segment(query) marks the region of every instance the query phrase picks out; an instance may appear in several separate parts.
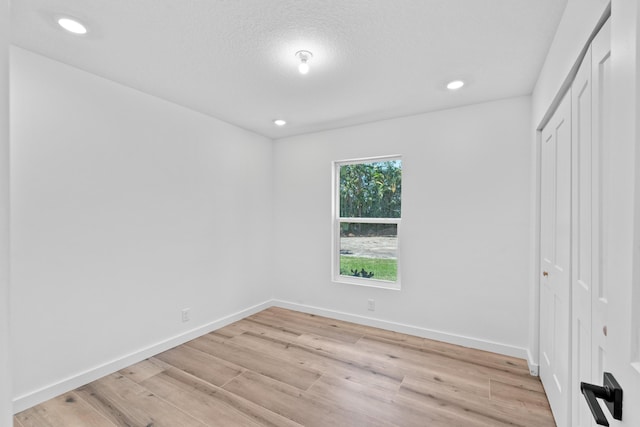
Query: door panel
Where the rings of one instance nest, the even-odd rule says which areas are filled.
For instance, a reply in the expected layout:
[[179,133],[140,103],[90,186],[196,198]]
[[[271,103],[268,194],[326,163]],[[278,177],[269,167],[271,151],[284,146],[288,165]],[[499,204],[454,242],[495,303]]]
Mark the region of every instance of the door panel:
[[[598,205],[594,204],[597,199],[597,177],[593,175],[596,170],[593,166],[598,157],[593,143],[592,90],[592,50],[589,49],[575,78],[572,87],[573,189],[573,211],[572,220],[573,230],[572,249],[573,253],[572,274],[572,377],[571,384],[572,390],[577,391],[581,381],[592,383],[596,381],[592,371],[593,358],[592,351],[592,297],[594,284],[597,280],[594,269],[598,259],[598,228],[593,214]],[[574,391],[572,401],[572,426],[590,427],[593,422],[593,418],[581,394]]]
[[[607,362],[607,328],[606,323],[608,304],[606,293],[607,279],[600,268],[607,253],[603,243],[608,238],[601,225],[607,214],[606,195],[603,191],[603,180],[608,176],[605,165],[607,156],[611,109],[610,52],[610,26],[608,22],[599,32],[587,53],[572,85],[573,171],[573,222],[572,309],[572,390],[579,390],[581,381],[600,385]],[[575,391],[572,400],[572,426],[586,427],[595,426],[594,420],[583,396]]]
[[[608,257],[608,247],[611,237],[603,224],[609,220],[611,206],[610,195],[610,189],[611,184],[607,182],[611,176],[610,166],[611,122],[611,25],[610,20],[599,32],[592,44],[593,108],[593,150],[594,154],[592,183],[594,183],[594,206],[593,211],[594,223],[598,230],[599,237],[594,252],[597,260],[594,264],[596,278],[591,296],[592,318],[591,330],[592,348],[592,357],[591,382],[599,385],[602,381],[603,372],[609,369],[607,360],[608,312],[609,308],[608,287],[610,279],[602,267]],[[588,411],[586,403],[583,398],[582,406],[584,412]]]
[[541,264],[540,317],[541,321],[540,340],[541,363],[540,375],[558,425],[568,425],[570,401],[570,318],[571,236],[571,97],[569,93],[562,101],[551,119],[542,131],[541,149]]
[[606,263],[611,236],[603,224],[609,221],[611,205],[611,185],[609,181],[611,176],[610,154],[611,144],[612,90],[611,67],[611,26],[609,21],[600,31],[592,43],[593,108],[593,136],[594,168],[592,180],[594,184],[594,222],[599,231],[599,238],[595,249],[598,262],[594,263],[596,278],[592,295],[592,357],[594,362],[592,366],[592,381],[599,384],[607,367],[608,305],[608,291],[610,279],[601,267]]
[[[633,185],[640,185],[638,170],[640,159],[637,155],[638,145],[638,86],[637,65],[638,53],[634,53],[631,59],[623,47],[635,39],[633,49],[637,49],[640,35],[615,28],[625,19],[613,20],[614,27],[607,28],[607,39],[599,33],[593,43],[594,98],[598,97],[597,104],[594,109],[594,134],[600,138],[601,196],[600,224],[602,228],[600,288],[594,290],[593,341],[598,358],[593,371],[600,375],[600,384],[602,371],[611,372],[623,388],[623,407],[622,420],[613,420],[609,412],[603,409],[612,427],[640,427],[640,372],[633,364],[633,311],[637,313],[640,307],[633,305],[633,285],[638,283],[638,253],[640,233],[633,231],[634,225],[633,212],[638,215],[640,204],[632,201],[640,195]],[[639,16],[637,2],[617,2],[614,17]],[[603,331],[605,325],[607,329],[606,337]],[[635,227],[640,226],[636,218]],[[601,86],[595,91],[596,83]],[[636,256],[635,272],[633,262]],[[613,43],[608,39],[610,33]]]

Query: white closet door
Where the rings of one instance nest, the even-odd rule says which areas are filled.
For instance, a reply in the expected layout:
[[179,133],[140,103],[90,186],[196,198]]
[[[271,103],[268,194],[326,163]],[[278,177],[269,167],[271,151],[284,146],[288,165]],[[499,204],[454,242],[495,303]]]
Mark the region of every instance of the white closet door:
[[[638,2],[614,2],[613,28],[604,27],[592,43],[593,104],[594,138],[600,159],[596,164],[599,168],[600,201],[598,212],[601,230],[599,282],[594,282],[593,295],[593,326],[592,331],[594,384],[602,385],[602,371],[612,373],[623,390],[622,420],[615,420],[602,401],[598,401],[611,427],[640,427],[640,326],[637,322],[640,311],[639,260],[640,234],[636,228],[640,226],[639,173],[638,117],[640,97],[638,90],[638,45],[640,35],[616,29],[615,25],[624,26],[621,17],[628,15],[638,24]],[[625,49],[636,50],[630,57]],[[610,41],[610,30],[614,41]]]
[[[612,60],[611,23],[606,23],[594,39],[572,85],[571,94],[565,98],[542,133],[541,162],[541,213],[540,374],[558,426],[592,427],[596,423],[580,391],[580,382],[603,386],[603,372],[612,373],[623,389],[622,420],[615,420],[602,400],[593,403],[593,407],[602,407],[601,424],[623,427],[640,426],[640,339],[638,292],[634,268],[640,233],[633,234],[630,213],[635,209],[637,227],[640,202],[632,200],[640,194],[635,192],[631,162],[639,163],[632,136],[637,138],[637,126],[632,134],[625,126],[636,119],[624,115],[635,110],[640,96],[628,88],[639,81],[626,70],[638,68],[622,61]],[[618,43],[618,52],[624,54]],[[564,303],[571,298],[569,307]]]
[[570,92],[565,97],[550,120],[542,131],[541,150],[541,255],[540,300],[540,375],[558,426],[568,426],[570,421],[571,393],[570,385],[571,311],[570,289],[571,285],[571,99]]
[[602,223],[606,215],[606,205],[603,198],[603,162],[606,157],[607,143],[610,134],[611,94],[610,65],[610,26],[608,22],[599,32],[583,62],[573,83],[572,88],[573,164],[573,198],[572,317],[572,392],[573,426],[586,427],[594,426],[595,422],[583,396],[579,392],[581,382],[601,384],[607,352],[607,323],[608,299],[606,294],[608,279],[603,276],[602,263],[605,255],[602,245],[603,232]]

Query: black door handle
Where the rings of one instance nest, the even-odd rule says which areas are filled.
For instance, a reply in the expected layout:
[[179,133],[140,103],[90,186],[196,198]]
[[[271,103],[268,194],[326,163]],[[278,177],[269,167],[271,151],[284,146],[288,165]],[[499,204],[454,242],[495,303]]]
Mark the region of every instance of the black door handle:
[[580,389],[586,400],[589,408],[597,424],[604,426],[609,426],[609,423],[596,398],[608,398],[609,394],[609,390],[604,387],[597,386],[592,384],[581,382]]
[[587,383],[581,382],[580,387],[581,391],[585,398],[595,420],[598,425],[609,426],[608,421],[597,400],[599,398],[604,400],[614,419],[618,420],[622,420],[622,397],[623,393],[622,389],[611,373],[604,372],[603,381],[604,386],[599,386]]

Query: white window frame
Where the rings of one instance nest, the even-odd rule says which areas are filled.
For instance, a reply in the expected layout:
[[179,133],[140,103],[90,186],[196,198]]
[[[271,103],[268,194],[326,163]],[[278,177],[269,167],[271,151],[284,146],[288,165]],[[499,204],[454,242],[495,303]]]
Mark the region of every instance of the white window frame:
[[[332,282],[336,283],[357,285],[395,290],[401,290],[401,267],[400,256],[401,218],[356,218],[340,217],[340,167],[345,165],[367,163],[373,163],[397,160],[402,161],[402,155],[389,155],[385,156],[371,157],[334,161],[331,164],[333,169],[332,178],[332,257]],[[369,223],[372,224],[395,224],[397,227],[397,248],[396,263],[397,273],[395,281],[389,281],[372,278],[366,279],[353,276],[340,275],[340,224],[343,222]]]

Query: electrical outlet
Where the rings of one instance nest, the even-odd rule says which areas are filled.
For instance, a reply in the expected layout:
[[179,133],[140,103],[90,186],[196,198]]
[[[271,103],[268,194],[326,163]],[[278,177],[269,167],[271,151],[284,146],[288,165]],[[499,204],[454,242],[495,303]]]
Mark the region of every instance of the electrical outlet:
[[375,300],[371,299],[368,300],[368,305],[367,307],[369,311],[375,311]]
[[182,322],[188,322],[190,319],[190,308],[186,308],[181,310],[181,316]]

